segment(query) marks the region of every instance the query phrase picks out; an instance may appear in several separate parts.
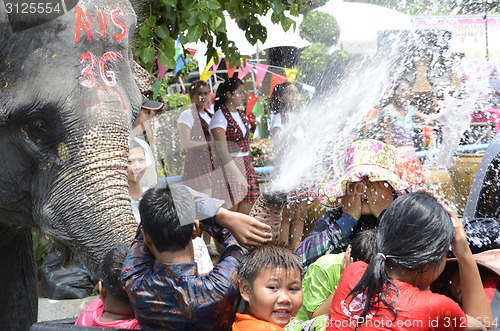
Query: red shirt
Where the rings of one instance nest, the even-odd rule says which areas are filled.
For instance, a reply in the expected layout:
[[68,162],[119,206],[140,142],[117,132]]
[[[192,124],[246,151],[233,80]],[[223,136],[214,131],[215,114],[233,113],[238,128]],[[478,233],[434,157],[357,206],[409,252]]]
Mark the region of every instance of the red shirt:
[[101,322],[100,319],[104,312],[104,306],[102,301],[99,297],[90,302],[85,308],[80,315],[74,325],[91,326],[106,327],[110,328],[131,329],[139,330],[140,328],[138,323],[136,319],[122,320],[117,320],[110,322]]
[[[453,300],[443,295],[433,293],[429,291],[421,291],[417,288],[400,280],[396,279],[391,281],[397,285],[400,292],[400,298],[392,306],[397,310],[397,319],[394,321],[394,313],[381,302],[379,309],[372,308],[373,314],[368,313],[364,323],[360,325],[359,330],[463,330],[467,324],[467,316]],[[367,264],[360,261],[351,264],[344,270],[338,288],[335,293],[330,310],[329,319],[327,325],[327,330],[355,330],[357,318],[363,311],[366,295],[361,294],[351,301],[351,297],[346,299],[348,294],[360,280],[366,270]],[[393,290],[385,300],[390,303],[396,298],[396,294]]]

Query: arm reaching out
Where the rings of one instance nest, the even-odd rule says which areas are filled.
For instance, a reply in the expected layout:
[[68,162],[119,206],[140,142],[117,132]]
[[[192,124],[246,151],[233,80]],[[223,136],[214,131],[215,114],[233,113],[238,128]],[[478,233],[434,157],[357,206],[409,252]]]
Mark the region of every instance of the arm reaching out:
[[230,211],[221,207],[215,215],[215,222],[219,225],[227,229],[231,233],[241,246],[248,248],[252,248],[259,245],[270,242],[272,238],[271,230],[270,226],[261,222],[256,219],[245,214]]
[[493,329],[493,316],[481,280],[478,268],[470,249],[466,238],[463,225],[458,218],[455,212],[445,205],[445,210],[450,214],[455,232],[455,239],[452,245],[454,253],[458,260],[459,268],[460,280],[462,288],[463,308],[468,317],[468,329],[473,330],[478,330]]

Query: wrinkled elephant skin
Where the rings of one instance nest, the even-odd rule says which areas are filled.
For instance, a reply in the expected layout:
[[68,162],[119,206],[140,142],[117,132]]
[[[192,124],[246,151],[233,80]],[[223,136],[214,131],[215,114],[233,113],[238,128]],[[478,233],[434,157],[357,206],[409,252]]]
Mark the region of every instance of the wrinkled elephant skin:
[[36,228],[66,244],[93,270],[97,271],[102,257],[116,242],[129,241],[133,238],[136,226],[130,207],[126,175],[128,137],[135,114],[132,110],[140,109],[141,98],[132,74],[130,43],[136,23],[136,15],[130,2],[126,0],[38,1],[42,6],[26,7],[22,1],[0,0],[0,280],[0,330],[27,330],[37,317],[36,276],[31,231]]

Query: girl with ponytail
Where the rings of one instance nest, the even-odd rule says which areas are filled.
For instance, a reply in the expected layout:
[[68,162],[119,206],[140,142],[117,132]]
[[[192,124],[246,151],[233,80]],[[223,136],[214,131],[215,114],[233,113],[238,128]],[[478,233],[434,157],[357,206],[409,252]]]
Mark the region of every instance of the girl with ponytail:
[[[477,266],[468,245],[462,225],[453,211],[443,206],[433,197],[425,192],[416,192],[402,196],[395,200],[381,217],[376,239],[377,254],[369,264],[362,262],[352,263],[345,269],[332,302],[327,330],[484,330],[494,327],[492,314],[482,285]],[[450,243],[458,260],[464,300],[463,310],[452,299],[429,291],[430,284],[443,272]]]
[[209,130],[215,144],[214,161],[215,171],[213,177],[213,197],[224,200],[231,210],[248,214],[260,194],[258,180],[252,162],[249,143],[249,138],[252,127],[245,113],[244,103],[246,99],[244,84],[239,78],[229,78],[218,87],[214,107],[215,113],[209,125]]

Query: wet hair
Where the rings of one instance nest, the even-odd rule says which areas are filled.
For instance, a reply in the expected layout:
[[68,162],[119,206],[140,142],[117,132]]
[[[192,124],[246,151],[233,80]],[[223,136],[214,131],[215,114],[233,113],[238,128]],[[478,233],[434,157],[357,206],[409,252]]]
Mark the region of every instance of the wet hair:
[[102,284],[106,291],[108,293],[120,301],[125,303],[129,303],[129,299],[127,294],[123,288],[120,280],[123,263],[129,251],[130,244],[122,243],[117,243],[113,249],[109,250],[102,261],[101,270],[101,278]]
[[245,279],[252,289],[255,280],[263,269],[274,270],[272,269],[282,268],[295,271],[299,274],[302,281],[303,273],[302,262],[299,256],[288,249],[283,245],[278,244],[266,244],[256,248],[243,257],[240,266],[238,277],[240,279]]
[[222,108],[226,103],[227,96],[227,92],[229,92],[233,93],[241,86],[245,84],[239,79],[237,78],[229,78],[221,84],[219,86],[217,89],[215,102],[214,105],[214,110],[216,111]]
[[[399,290],[396,284],[389,279],[386,273],[386,264],[391,264],[401,268],[422,273],[430,266],[436,267],[448,250],[449,246],[454,241],[454,231],[450,216],[436,199],[428,193],[421,191],[404,195],[395,200],[384,213],[381,218],[376,237],[376,253],[359,282],[347,296],[351,301],[358,295],[363,293],[369,298],[376,296],[375,300],[366,300],[365,304],[358,323],[364,321],[367,314],[373,307],[377,307],[382,303],[388,307],[394,314],[394,321],[397,317],[397,312],[392,305],[399,297]],[[394,290],[397,294],[396,300],[388,303],[385,298]]]
[[367,263],[371,263],[370,262],[376,254],[376,229],[372,228],[359,232],[353,239],[351,243],[351,256],[354,261],[363,261]]
[[285,97],[284,96],[285,91],[288,86],[293,85],[291,82],[286,81],[283,83],[279,84],[275,85],[275,86],[272,93],[270,101],[270,109],[272,113],[276,113],[280,112],[284,110],[285,106],[284,102],[281,100]]
[[140,203],[139,208],[142,227],[146,233],[150,236],[155,247],[159,252],[163,252],[167,251],[172,252],[183,250],[190,242],[193,231],[193,225],[196,216],[194,205],[194,199],[191,193],[182,185],[167,185],[163,184],[148,190],[144,195]]
[[188,90],[190,98],[193,98],[197,91],[201,86],[207,87],[208,86],[207,82],[206,82],[202,80],[197,80],[192,83],[191,84]]

